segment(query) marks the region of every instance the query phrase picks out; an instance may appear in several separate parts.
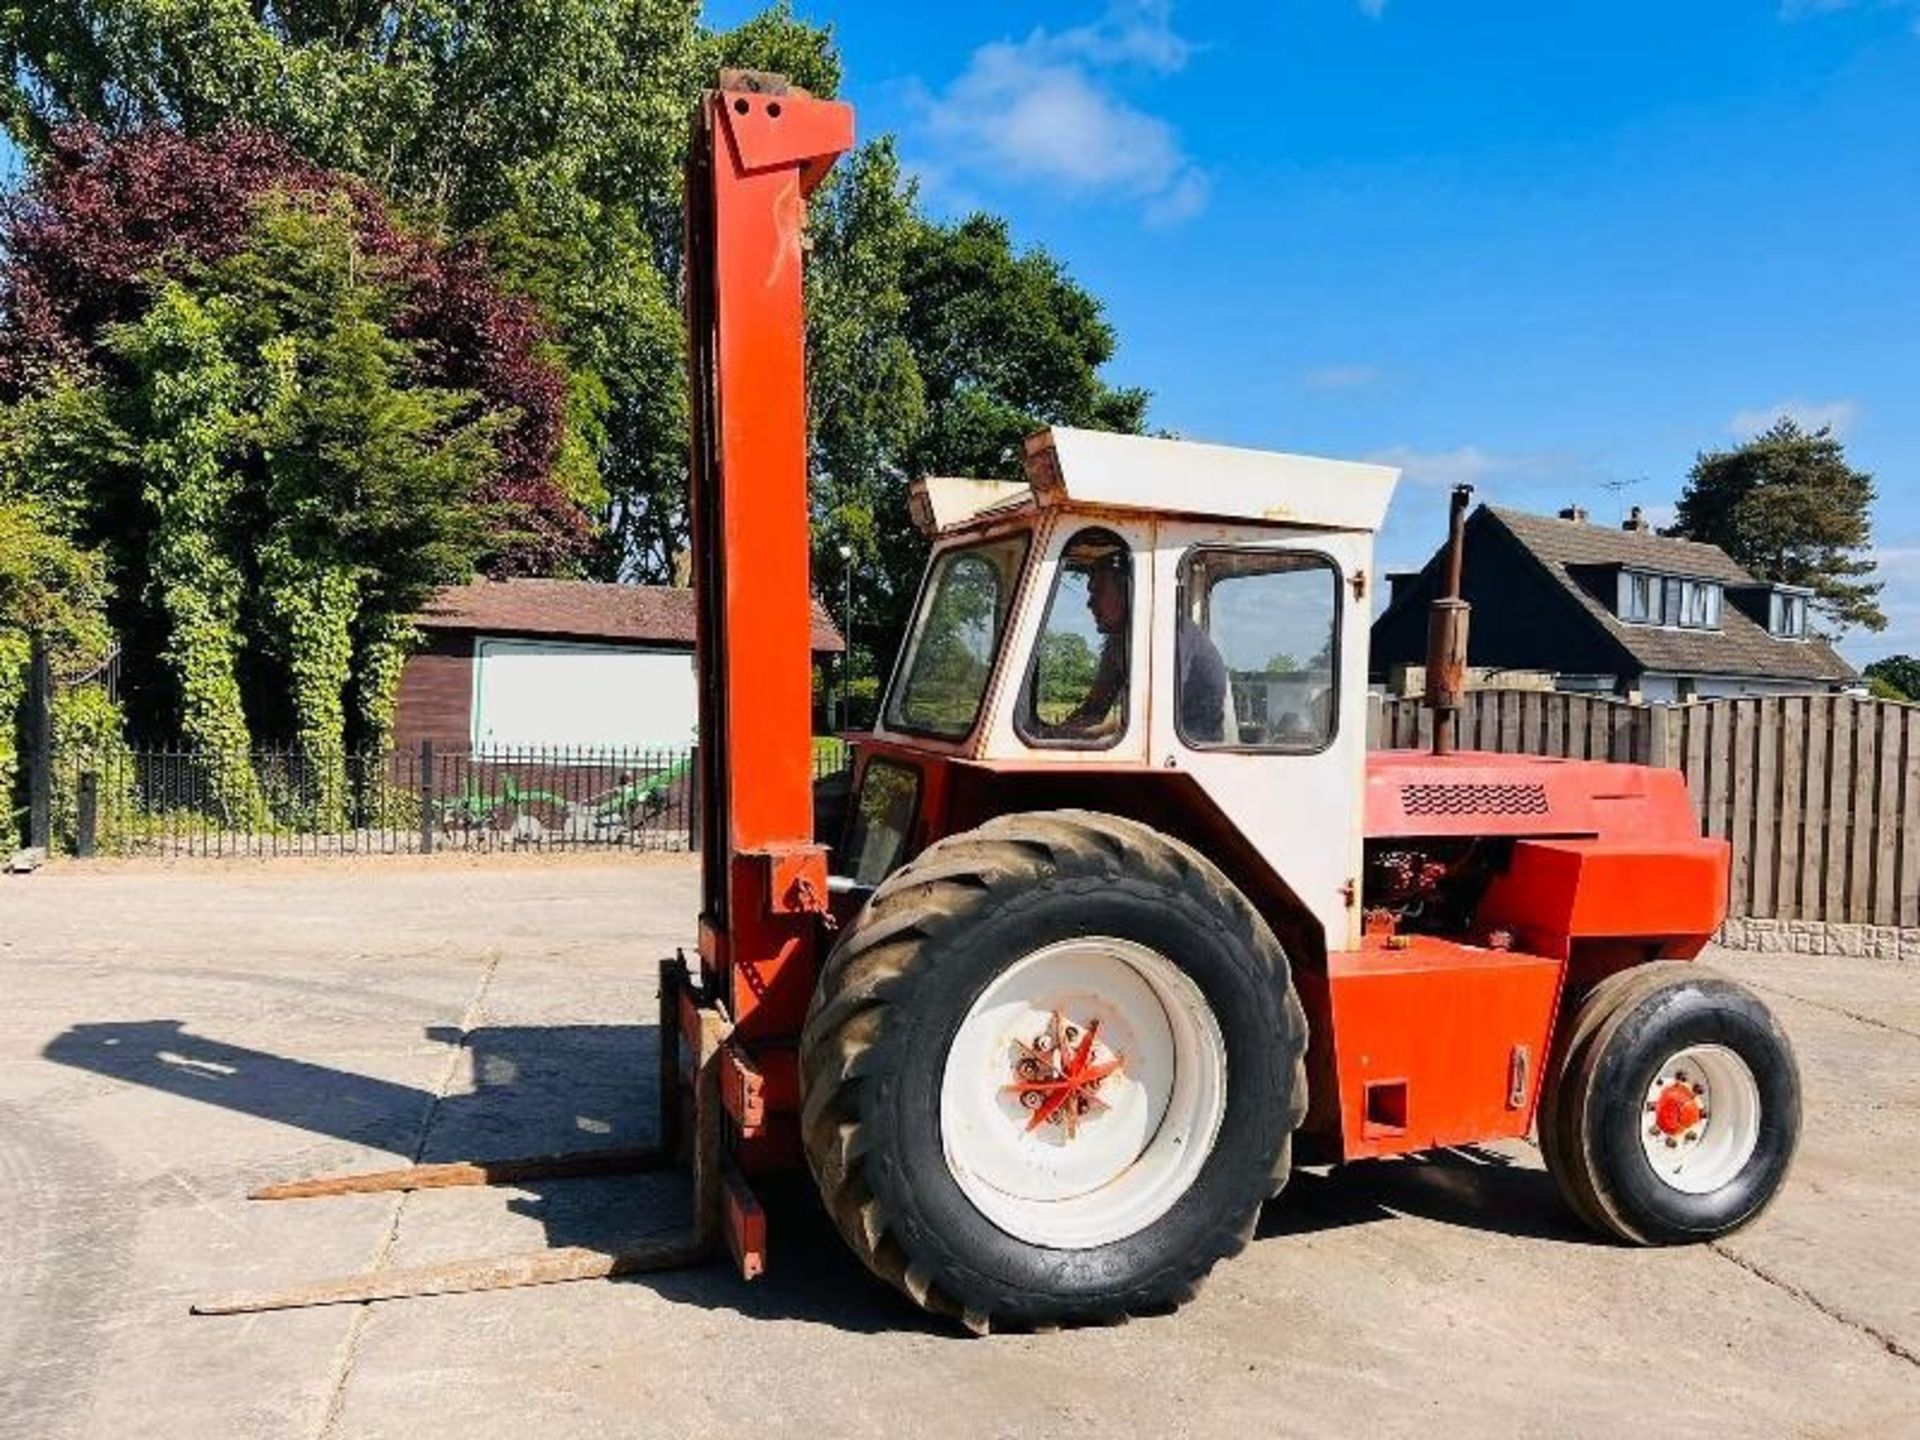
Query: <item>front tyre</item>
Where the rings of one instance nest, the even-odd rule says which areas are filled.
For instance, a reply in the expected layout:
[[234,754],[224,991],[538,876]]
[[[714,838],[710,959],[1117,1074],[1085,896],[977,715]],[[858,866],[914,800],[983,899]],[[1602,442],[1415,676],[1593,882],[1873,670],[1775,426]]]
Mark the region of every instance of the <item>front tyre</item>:
[[1243,1248],[1263,1204],[1288,1175],[1291,1135],[1305,1109],[1305,1022],[1273,932],[1221,873],[1191,849],[1136,823],[1085,811],[1014,815],[936,844],[880,887],[829,958],[804,1032],[801,1056],[806,1152],[830,1213],[862,1261],[922,1305],[979,1327],[1110,1320],[1183,1302],[1217,1261]]
[[1797,1143],[1801,1108],[1798,1070],[1790,1045],[1764,1004],[1749,991],[1712,971],[1692,964],[1658,964],[1612,977],[1595,988],[1574,1018],[1562,1064],[1542,1102],[1541,1131],[1547,1162],[1571,1207],[1590,1224],[1632,1244],[1668,1244],[1711,1240],[1749,1223],[1772,1201],[1784,1181]]

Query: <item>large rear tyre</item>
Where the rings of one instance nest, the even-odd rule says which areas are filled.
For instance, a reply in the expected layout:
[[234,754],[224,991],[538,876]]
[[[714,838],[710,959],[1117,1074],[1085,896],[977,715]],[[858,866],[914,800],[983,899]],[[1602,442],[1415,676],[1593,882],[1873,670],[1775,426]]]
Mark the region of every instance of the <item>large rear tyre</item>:
[[1703,1242],[1731,1232],[1755,1219],[1777,1194],[1790,1167],[1800,1126],[1800,1079],[1791,1046],[1764,1004],[1749,991],[1703,966],[1663,962],[1622,972],[1594,987],[1575,1014],[1542,1098],[1539,1128],[1544,1158],[1571,1209],[1591,1227],[1634,1245]]
[[936,844],[880,886],[828,959],[804,1030],[801,1057],[806,1154],[830,1215],[865,1264],[924,1307],[962,1319],[972,1328],[1110,1321],[1183,1303],[1217,1261],[1243,1249],[1263,1204],[1288,1178],[1291,1135],[1305,1113],[1305,1025],[1284,955],[1270,928],[1217,869],[1191,849],[1140,824],[1087,811],[1013,815]]

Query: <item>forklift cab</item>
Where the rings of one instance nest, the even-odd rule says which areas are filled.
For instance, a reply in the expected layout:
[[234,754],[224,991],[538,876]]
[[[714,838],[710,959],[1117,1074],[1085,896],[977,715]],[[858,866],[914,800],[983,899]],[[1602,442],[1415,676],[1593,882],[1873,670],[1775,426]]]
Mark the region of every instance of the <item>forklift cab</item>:
[[924,846],[1000,812],[1063,805],[1136,814],[1197,843],[1237,833],[1249,860],[1312,917],[1316,948],[1346,949],[1358,935],[1351,895],[1360,875],[1367,663],[1368,583],[1373,543],[1398,473],[1386,467],[1054,427],[1027,441],[1024,482],[925,479],[913,491],[914,520],[934,543],[915,614],[871,738],[860,743],[856,799],[840,865],[860,888],[873,886]]

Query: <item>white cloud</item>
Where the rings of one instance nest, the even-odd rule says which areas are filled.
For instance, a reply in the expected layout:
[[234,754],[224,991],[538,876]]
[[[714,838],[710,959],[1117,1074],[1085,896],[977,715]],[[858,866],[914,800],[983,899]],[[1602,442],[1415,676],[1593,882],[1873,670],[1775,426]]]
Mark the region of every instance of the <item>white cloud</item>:
[[1387,0],[1357,0],[1357,4],[1361,13],[1371,19],[1377,20],[1382,17],[1387,5]]
[[1302,378],[1302,382],[1309,390],[1326,391],[1340,391],[1357,389],[1372,385],[1382,378],[1380,367],[1364,364],[1335,364],[1308,371]]
[[[1780,0],[1778,14],[1782,20],[1791,22],[1821,16],[1862,9],[1886,11],[1911,11],[1920,6],[1920,0]],[[1909,27],[1913,34],[1920,35],[1920,20],[1914,20]]]
[[1890,622],[1886,631],[1876,633],[1857,628],[1849,630],[1838,647],[1849,662],[1860,665],[1891,654],[1920,654],[1920,537],[1903,537],[1900,543],[1875,550],[1869,556],[1879,568],[1873,578],[1885,583],[1879,601]]
[[1492,475],[1531,469],[1531,464],[1522,457],[1504,455],[1487,451],[1476,445],[1467,445],[1444,451],[1427,451],[1403,445],[1377,451],[1364,457],[1371,463],[1394,466],[1402,470],[1404,481],[1415,484],[1450,487],[1459,484],[1479,484]]
[[1782,400],[1771,405],[1740,411],[1728,420],[1728,432],[1738,438],[1749,438],[1766,430],[1782,417],[1791,417],[1802,429],[1811,431],[1829,426],[1836,435],[1844,435],[1862,413],[1857,401],[1846,398],[1816,401],[1795,398]]
[[1036,29],[1023,40],[997,40],[975,50],[961,74],[939,93],[921,92],[922,121],[914,140],[931,152],[931,164],[943,173],[1011,177],[1030,183],[1056,186],[1076,195],[1113,195],[1138,203],[1150,224],[1176,223],[1199,213],[1208,201],[1209,177],[1188,157],[1173,126],[1122,98],[1114,84],[1119,71],[1171,74],[1185,66],[1194,47],[1171,28],[1169,0],[1116,0],[1096,22],[1059,31]]

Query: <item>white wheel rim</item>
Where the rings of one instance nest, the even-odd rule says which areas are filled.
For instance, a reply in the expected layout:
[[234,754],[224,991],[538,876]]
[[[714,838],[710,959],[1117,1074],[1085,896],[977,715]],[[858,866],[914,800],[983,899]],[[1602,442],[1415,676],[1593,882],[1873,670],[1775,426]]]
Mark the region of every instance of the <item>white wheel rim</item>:
[[1657,1071],[1644,1100],[1640,1131],[1641,1145],[1654,1174],[1666,1185],[1688,1195],[1708,1194],[1731,1182],[1745,1167],[1758,1145],[1761,1113],[1759,1087],[1750,1067],[1737,1053],[1720,1045],[1701,1045],[1671,1055]]
[[[1196,984],[1168,958],[1143,945],[1117,938],[1091,937],[1049,946],[1022,958],[994,977],[964,1018],[945,1059],[940,1108],[943,1150],[949,1171],[970,1202],[991,1222],[1017,1239],[1052,1248],[1084,1250],[1138,1233],[1167,1213],[1198,1177],[1218,1135],[1226,1107],[1227,1053],[1218,1022]],[[1063,1106],[1041,1124],[1021,1093],[1058,1095],[1062,1087],[1057,1067],[1077,1056],[1089,1033],[1094,1037],[1080,1074],[1100,1076],[1081,1093],[1085,1108]],[[1072,1027],[1067,1053],[1052,1061],[1048,1042]]]

